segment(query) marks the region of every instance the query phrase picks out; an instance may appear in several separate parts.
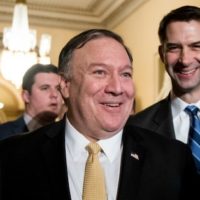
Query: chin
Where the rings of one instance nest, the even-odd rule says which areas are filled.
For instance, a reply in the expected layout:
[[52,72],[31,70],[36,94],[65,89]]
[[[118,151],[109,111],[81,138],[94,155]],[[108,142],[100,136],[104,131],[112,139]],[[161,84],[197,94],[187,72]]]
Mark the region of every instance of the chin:
[[118,125],[110,124],[112,125],[107,125],[105,126],[105,130],[107,130],[109,132],[117,132],[122,129],[123,126],[120,124],[121,125],[117,124]]

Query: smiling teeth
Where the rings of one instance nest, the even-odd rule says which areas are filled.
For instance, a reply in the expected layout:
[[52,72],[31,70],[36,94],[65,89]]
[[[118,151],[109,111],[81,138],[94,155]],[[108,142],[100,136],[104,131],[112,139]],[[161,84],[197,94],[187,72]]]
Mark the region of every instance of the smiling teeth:
[[117,107],[121,104],[116,104],[118,103],[114,104],[105,104],[106,106],[113,107]]
[[180,73],[185,74],[187,74],[185,75],[193,73],[195,70],[194,68],[193,70],[187,71],[183,71]]

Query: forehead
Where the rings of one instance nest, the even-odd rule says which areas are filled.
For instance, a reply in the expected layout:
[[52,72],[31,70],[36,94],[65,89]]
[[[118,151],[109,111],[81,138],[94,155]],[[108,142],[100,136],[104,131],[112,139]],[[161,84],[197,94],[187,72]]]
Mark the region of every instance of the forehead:
[[177,40],[192,40],[199,39],[200,37],[200,21],[192,20],[187,22],[183,21],[179,21],[171,22],[167,27],[166,32],[167,38],[168,40],[172,39]]
[[112,38],[106,37],[102,37],[100,38],[96,38],[89,41],[82,47],[78,49],[76,49],[74,53],[77,57],[76,58],[77,60],[79,56],[83,56],[83,59],[96,58],[101,59],[101,58],[105,59],[109,57],[121,57],[119,58],[125,57],[129,59],[128,56],[128,55],[123,45],[114,39]]
[[[90,50],[91,49],[97,51],[101,51],[105,49],[107,49],[114,45],[117,46],[121,46],[121,44],[117,41],[112,38],[106,37],[101,37],[99,38],[95,38],[90,40],[81,47],[80,50],[82,49],[86,51],[86,50]],[[99,48],[100,46],[100,50]]]
[[34,82],[37,84],[43,84],[48,83],[57,84],[57,81],[54,80],[58,80],[59,76],[59,75],[56,74],[51,72],[45,73],[47,72],[40,72],[42,73],[38,73],[35,75]]

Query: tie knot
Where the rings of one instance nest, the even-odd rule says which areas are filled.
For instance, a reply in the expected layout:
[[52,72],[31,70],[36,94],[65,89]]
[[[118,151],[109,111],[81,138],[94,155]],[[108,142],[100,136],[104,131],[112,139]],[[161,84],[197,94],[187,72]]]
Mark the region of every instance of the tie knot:
[[193,115],[197,115],[197,113],[199,110],[199,108],[193,105],[189,105],[191,106],[187,106],[185,109],[185,110],[190,116]]
[[87,148],[87,149],[90,155],[91,154],[98,154],[100,152],[101,148],[98,143],[89,143],[86,148]]

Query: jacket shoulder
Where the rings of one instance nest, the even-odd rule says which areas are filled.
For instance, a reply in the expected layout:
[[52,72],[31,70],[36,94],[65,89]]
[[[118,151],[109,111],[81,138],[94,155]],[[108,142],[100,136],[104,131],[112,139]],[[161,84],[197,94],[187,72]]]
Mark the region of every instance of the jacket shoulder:
[[137,113],[130,116],[128,120],[129,125],[130,124],[134,124],[137,125],[139,123],[144,124],[148,124],[150,120],[151,120],[159,116],[159,117],[163,115],[170,114],[170,103],[168,99],[164,99],[152,105]]
[[184,148],[184,151],[187,151],[188,149],[187,145],[177,140],[171,139],[157,133],[148,129],[147,129],[137,126],[131,124],[127,124],[126,128],[125,129],[125,140],[131,141],[135,141],[142,145],[143,147],[144,145],[146,149],[150,149],[161,153],[162,151],[162,150],[166,152],[171,152],[172,156],[174,151],[179,152],[181,152]]
[[27,149],[32,149],[32,150],[36,149],[43,144],[47,142],[52,140],[54,138],[59,138],[56,136],[62,135],[59,133],[64,132],[65,129],[64,128],[65,124],[63,120],[62,121],[52,123],[52,124],[47,125],[40,128],[31,132],[27,132],[23,134],[13,136],[0,141],[0,151],[4,152],[15,151],[20,151],[21,148],[22,152]]
[[28,130],[27,129],[25,122],[23,118],[23,116],[21,116],[15,120],[11,121],[9,121],[0,125],[0,139],[3,139],[19,133],[19,134]]

